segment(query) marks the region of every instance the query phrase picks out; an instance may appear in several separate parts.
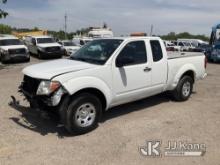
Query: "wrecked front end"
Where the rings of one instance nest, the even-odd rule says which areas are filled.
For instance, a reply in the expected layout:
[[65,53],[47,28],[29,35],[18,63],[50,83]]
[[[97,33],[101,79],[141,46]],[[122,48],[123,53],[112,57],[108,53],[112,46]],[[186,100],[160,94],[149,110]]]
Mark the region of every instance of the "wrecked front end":
[[44,80],[30,77],[26,75],[24,75],[23,81],[19,87],[19,92],[23,94],[28,102],[30,103],[31,108],[38,108],[43,109],[47,107],[55,107],[59,105],[63,96],[67,93],[66,91],[60,83],[56,81]]

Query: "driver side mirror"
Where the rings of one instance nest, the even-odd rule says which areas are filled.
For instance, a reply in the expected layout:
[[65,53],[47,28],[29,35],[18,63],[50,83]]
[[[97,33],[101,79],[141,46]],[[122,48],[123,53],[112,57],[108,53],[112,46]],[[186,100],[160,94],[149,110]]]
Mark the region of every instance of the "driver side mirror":
[[116,67],[120,68],[131,64],[134,63],[134,59],[132,57],[128,57],[124,56],[126,57],[121,57],[117,58],[116,63]]

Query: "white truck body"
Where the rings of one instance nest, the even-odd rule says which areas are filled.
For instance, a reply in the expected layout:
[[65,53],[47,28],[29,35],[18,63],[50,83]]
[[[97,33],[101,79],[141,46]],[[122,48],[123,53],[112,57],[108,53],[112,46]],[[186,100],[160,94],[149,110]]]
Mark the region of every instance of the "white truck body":
[[[47,62],[27,67],[23,71],[24,75],[34,78],[44,80],[56,81],[60,83],[70,96],[73,95],[81,90],[90,88],[99,90],[104,95],[106,102],[105,110],[111,107],[140,99],[167,91],[171,91],[175,89],[180,79],[185,73],[190,72],[193,74],[193,80],[198,80],[203,78],[206,76],[205,67],[205,56],[201,53],[184,53],[186,54],[175,53],[167,55],[167,53],[162,40],[156,37],[133,37],[131,38],[117,38],[124,41],[120,45],[114,52],[104,65],[97,65],[69,59],[64,59]],[[147,62],[142,64],[127,66],[121,68],[116,66],[116,59],[119,54],[127,44],[135,41],[144,41],[146,46],[147,56]],[[158,62],[154,62],[152,56],[152,50],[150,44],[150,40],[155,40],[160,42],[163,54],[163,58]]]
[[92,30],[88,32],[88,36],[94,38],[110,38],[114,37],[114,35],[111,29],[107,28],[96,28],[92,29]]
[[25,38],[25,42],[31,54],[39,55],[38,56],[39,58],[52,57],[62,57],[63,53],[64,55],[64,50],[61,45],[56,42],[55,41],[52,37],[48,36],[26,36]]
[[29,61],[30,57],[28,49],[17,37],[9,35],[0,35],[0,57],[2,61],[2,62],[6,62],[12,60],[24,60]]

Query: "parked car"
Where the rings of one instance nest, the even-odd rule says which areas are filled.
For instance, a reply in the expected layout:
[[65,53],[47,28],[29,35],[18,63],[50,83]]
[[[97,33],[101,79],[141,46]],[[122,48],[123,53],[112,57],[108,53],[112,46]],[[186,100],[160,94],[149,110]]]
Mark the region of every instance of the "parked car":
[[88,43],[92,41],[93,41],[93,39],[89,37],[78,37],[80,38],[77,37],[75,38],[72,39],[72,40],[75,44],[79,46],[83,46]]
[[181,49],[181,47],[179,46],[177,46],[173,43],[169,41],[164,41],[165,46],[167,51],[180,51]]
[[0,58],[2,63],[7,63],[5,62],[13,61],[17,62],[18,61],[30,61],[30,56],[27,47],[16,37],[9,35],[0,35]]
[[208,43],[202,40],[198,39],[179,39],[177,41],[181,42],[179,41],[190,43],[192,46],[193,47],[195,48],[201,45],[208,44]]
[[65,51],[62,47],[61,45],[56,42],[55,41],[52,37],[48,36],[26,36],[25,38],[25,42],[31,54],[36,55],[41,59],[44,58],[60,58],[64,55]]
[[167,91],[171,92],[177,101],[184,101],[188,100],[192,92],[194,83],[198,80],[206,77],[206,59],[203,53],[184,53],[175,52],[168,55],[162,40],[157,37],[131,37],[129,38],[122,38],[102,39],[94,40],[83,47],[68,59],[62,59],[34,65],[27,67],[23,70],[24,78],[20,90],[29,102],[32,107],[36,107],[43,109],[46,107],[50,107],[59,112],[61,120],[69,132],[82,134],[90,131],[97,126],[102,113],[112,107],[151,96]]
[[220,45],[214,45],[214,46],[210,55],[208,56],[207,57],[207,58],[209,61],[218,62],[220,61]]
[[65,50],[65,55],[68,55],[69,56],[73,54],[82,47],[78,46],[73,42],[68,40],[63,40],[65,41],[59,41],[58,43],[63,46],[63,47]]
[[191,49],[191,45],[189,43],[181,41],[174,41],[176,42],[172,42],[177,46],[179,46],[181,51],[190,51]]
[[201,44],[195,48],[194,51],[195,52],[202,52],[206,53],[211,51],[212,50],[212,46],[211,46],[207,44]]

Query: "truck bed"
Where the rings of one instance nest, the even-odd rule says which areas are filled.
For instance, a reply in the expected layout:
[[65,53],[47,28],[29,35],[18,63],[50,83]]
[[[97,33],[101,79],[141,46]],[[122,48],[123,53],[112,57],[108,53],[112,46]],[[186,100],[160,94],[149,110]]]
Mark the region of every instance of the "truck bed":
[[197,56],[204,56],[204,53],[200,52],[167,52],[168,56],[168,61],[170,59],[183,58]]
[[186,67],[189,71],[190,70],[194,71],[195,76],[195,80],[201,79],[204,75],[205,71],[204,62],[205,57],[204,53],[198,52],[168,52],[168,78],[167,82],[168,86],[167,90],[173,90],[176,86],[178,83],[180,76],[182,76],[183,73],[182,73],[185,69]]

